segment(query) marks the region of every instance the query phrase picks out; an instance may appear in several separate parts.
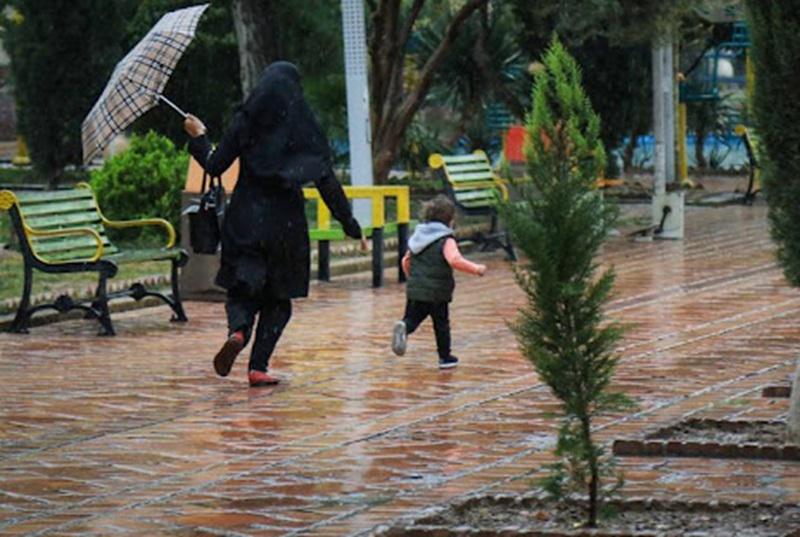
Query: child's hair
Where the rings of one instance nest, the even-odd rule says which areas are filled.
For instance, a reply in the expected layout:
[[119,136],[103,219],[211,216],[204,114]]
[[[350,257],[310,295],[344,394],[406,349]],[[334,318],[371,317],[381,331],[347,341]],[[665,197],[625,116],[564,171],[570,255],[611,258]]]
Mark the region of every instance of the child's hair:
[[422,215],[423,221],[428,222],[436,221],[448,225],[452,222],[455,212],[455,207],[452,201],[444,195],[440,194],[431,200],[423,204],[422,211]]

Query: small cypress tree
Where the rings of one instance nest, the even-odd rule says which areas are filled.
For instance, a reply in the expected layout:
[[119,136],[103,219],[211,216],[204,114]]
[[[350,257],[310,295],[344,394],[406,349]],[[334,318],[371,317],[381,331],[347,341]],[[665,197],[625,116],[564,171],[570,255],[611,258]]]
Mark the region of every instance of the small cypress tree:
[[[791,285],[800,287],[800,151],[800,129],[800,102],[797,97],[800,78],[797,61],[800,56],[800,0],[786,0],[779,2],[765,2],[761,0],[748,0],[746,5],[752,40],[752,57],[755,73],[755,91],[752,97],[754,117],[761,142],[761,168],[768,205],[772,236],[778,246],[778,258],[783,267],[785,276]],[[800,443],[800,359],[794,377],[788,421],[788,436],[790,441]]]
[[600,135],[600,121],[583,89],[578,65],[555,37],[543,59],[543,66],[535,75],[531,111],[527,119],[529,142],[527,149],[528,169],[532,184],[519,186],[521,201],[506,206],[503,212],[516,244],[526,255],[528,261],[517,268],[517,281],[529,298],[514,328],[524,354],[561,403],[563,414],[556,450],[561,460],[551,467],[551,474],[545,481],[545,488],[558,497],[571,490],[586,491],[589,502],[587,526],[596,526],[602,491],[601,476],[610,472],[611,459],[592,437],[592,420],[599,414],[620,409],[631,404],[623,394],[609,393],[608,389],[617,361],[614,350],[622,329],[614,323],[604,323],[603,305],[608,301],[614,280],[614,272],[610,268],[596,278],[597,265],[595,258],[617,216],[616,208],[606,202],[593,184],[604,169],[606,158]]

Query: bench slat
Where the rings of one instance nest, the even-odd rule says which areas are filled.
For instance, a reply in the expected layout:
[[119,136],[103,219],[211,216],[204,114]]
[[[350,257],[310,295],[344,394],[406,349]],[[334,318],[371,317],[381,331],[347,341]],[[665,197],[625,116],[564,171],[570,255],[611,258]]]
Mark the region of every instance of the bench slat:
[[89,189],[83,188],[43,192],[16,192],[15,194],[21,204],[29,205],[81,199],[93,199],[92,193]]
[[[96,254],[96,250],[95,246],[90,248],[80,248],[66,251],[49,253],[39,256],[50,262],[60,262],[58,263],[68,262],[85,261]],[[118,253],[118,250],[112,245],[110,245],[104,249],[103,260]]]
[[146,249],[129,251],[118,253],[111,255],[104,255],[102,259],[106,259],[121,264],[145,261],[156,261],[161,260],[176,259],[181,256],[181,250],[177,248],[166,249],[162,248],[156,248],[152,249]]
[[443,156],[443,161],[448,165],[455,163],[474,162],[485,162],[486,159],[481,155],[469,154],[465,155],[455,155]]
[[493,201],[498,199],[497,193],[493,190],[476,190],[474,191],[456,191],[455,196],[457,201],[462,202],[466,200],[489,200]]
[[96,212],[96,208],[93,199],[82,199],[72,201],[53,203],[44,203],[29,205],[23,204],[21,208],[22,215],[26,218],[32,216],[53,215],[92,210]]
[[451,175],[460,173],[465,172],[470,172],[481,171],[490,174],[493,172],[486,162],[477,162],[473,163],[447,165],[447,169]]
[[31,228],[40,229],[83,227],[92,227],[99,230],[102,226],[92,226],[89,224],[100,224],[100,217],[95,211],[82,211],[81,212],[71,213],[54,216],[35,216],[26,218],[26,222]]
[[[40,255],[45,255],[50,253],[73,250],[80,248],[87,248],[96,247],[96,243],[94,239],[87,235],[86,236],[64,237],[59,237],[47,240],[39,239],[32,239],[34,252]],[[104,248],[110,244],[107,239],[103,237],[103,242]]]
[[493,177],[491,173],[485,173],[482,172],[478,173],[463,173],[455,175],[451,174],[450,179],[451,183],[461,183],[473,181],[492,181]]

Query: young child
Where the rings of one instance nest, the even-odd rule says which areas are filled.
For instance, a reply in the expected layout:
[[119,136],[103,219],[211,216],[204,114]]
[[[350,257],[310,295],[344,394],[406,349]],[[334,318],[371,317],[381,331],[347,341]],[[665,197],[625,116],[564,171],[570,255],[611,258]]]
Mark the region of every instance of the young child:
[[402,267],[408,278],[406,290],[407,298],[404,319],[395,323],[391,348],[396,355],[403,355],[406,349],[407,335],[413,333],[429,314],[433,321],[439,358],[439,368],[444,369],[456,367],[459,359],[451,354],[451,343],[449,319],[449,304],[452,300],[455,285],[453,269],[481,276],[486,272],[486,265],[469,262],[460,253],[453,235],[454,205],[447,197],[440,195],[423,205],[423,223],[418,225],[408,242],[408,250],[402,260]]

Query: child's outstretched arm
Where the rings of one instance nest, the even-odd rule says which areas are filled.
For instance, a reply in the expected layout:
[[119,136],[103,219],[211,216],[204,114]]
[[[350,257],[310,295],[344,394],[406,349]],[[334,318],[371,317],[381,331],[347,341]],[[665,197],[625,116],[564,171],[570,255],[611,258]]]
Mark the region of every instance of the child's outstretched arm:
[[448,263],[453,269],[472,274],[482,276],[486,271],[487,267],[482,264],[478,264],[471,262],[462,256],[458,248],[456,241],[451,237],[446,240],[444,245],[443,252],[444,256]]

